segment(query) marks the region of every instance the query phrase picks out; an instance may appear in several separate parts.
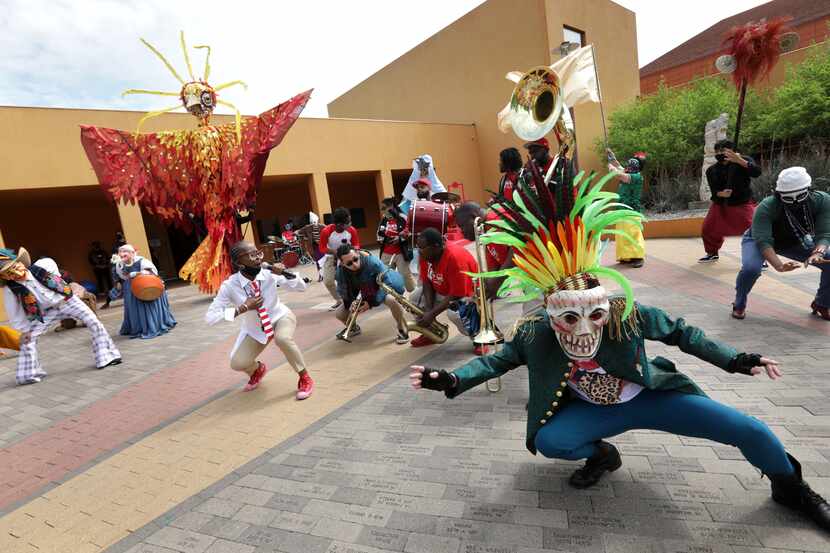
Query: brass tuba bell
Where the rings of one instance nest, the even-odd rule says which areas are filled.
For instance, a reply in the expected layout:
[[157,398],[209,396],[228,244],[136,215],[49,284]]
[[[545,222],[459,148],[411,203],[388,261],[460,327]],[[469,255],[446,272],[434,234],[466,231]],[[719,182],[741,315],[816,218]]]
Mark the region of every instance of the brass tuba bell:
[[555,71],[545,66],[539,66],[529,70],[521,76],[514,89],[510,99],[509,109],[506,118],[516,135],[524,140],[531,141],[542,138],[551,131],[560,119],[563,109],[563,103],[561,87],[559,78]]

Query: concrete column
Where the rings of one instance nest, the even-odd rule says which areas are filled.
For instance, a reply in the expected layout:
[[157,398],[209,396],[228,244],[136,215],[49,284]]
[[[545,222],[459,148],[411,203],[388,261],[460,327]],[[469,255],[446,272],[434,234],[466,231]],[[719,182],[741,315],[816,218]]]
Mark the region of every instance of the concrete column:
[[309,178],[308,183],[312,209],[320,218],[320,223],[323,224],[323,218],[325,213],[331,213],[332,209],[328,188],[326,174],[323,172],[315,172]]
[[119,217],[121,223],[122,231],[127,242],[133,246],[139,254],[150,259],[150,248],[145,230],[143,218],[140,207],[132,204],[118,203],[117,205]]
[[391,170],[387,169],[384,169],[376,173],[375,181],[378,200],[378,205],[385,197],[394,197],[394,185]]

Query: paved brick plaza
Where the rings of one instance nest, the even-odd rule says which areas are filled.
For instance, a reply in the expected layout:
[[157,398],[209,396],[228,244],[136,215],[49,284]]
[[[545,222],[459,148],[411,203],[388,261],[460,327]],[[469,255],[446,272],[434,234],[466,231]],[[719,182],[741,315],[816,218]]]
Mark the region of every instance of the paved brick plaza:
[[[227,354],[233,342],[232,327],[206,327],[200,323],[209,300],[184,287],[171,292],[178,327],[170,335],[150,341],[118,340],[126,362],[113,370],[93,371],[83,329],[48,336],[40,346],[50,378],[36,386],[13,388],[14,359],[0,360],[0,410],[7,424],[0,429],[0,552],[20,551],[165,553],[176,552],[279,552],[537,553],[553,551],[583,553],[753,553],[783,551],[830,551],[830,539],[770,501],[768,485],[734,448],[653,432],[628,433],[612,440],[623,453],[624,467],[587,492],[570,489],[565,479],[578,464],[535,457],[524,449],[526,376],[522,368],[503,379],[503,391],[492,395],[481,387],[449,402],[441,394],[410,391],[404,370],[413,361],[448,369],[471,357],[469,343],[457,336],[443,346],[418,350],[393,344],[388,315],[379,312],[361,324],[365,331],[351,346],[331,339],[338,326],[329,312],[314,308],[331,302],[317,283],[305,294],[285,294],[300,321],[298,336],[318,385],[314,397],[303,403],[292,400],[297,378],[284,365],[270,373],[260,390],[242,395],[240,378],[227,368]],[[731,240],[717,265],[697,266],[700,244],[693,240],[649,241],[646,267],[628,271],[640,302],[656,304],[744,350],[761,352],[782,362],[785,378],[778,382],[730,375],[656,342],[650,344],[649,354],[670,357],[710,394],[766,421],[803,463],[805,475],[815,490],[830,496],[830,411],[826,379],[829,324],[809,317],[807,309],[819,271],[764,275],[751,298],[745,322],[729,319],[732,285],[737,268],[737,239]],[[102,315],[106,326],[115,333],[120,323],[120,307]],[[499,318],[505,326],[518,309],[499,304]],[[273,368],[283,362],[275,349],[266,356]]]

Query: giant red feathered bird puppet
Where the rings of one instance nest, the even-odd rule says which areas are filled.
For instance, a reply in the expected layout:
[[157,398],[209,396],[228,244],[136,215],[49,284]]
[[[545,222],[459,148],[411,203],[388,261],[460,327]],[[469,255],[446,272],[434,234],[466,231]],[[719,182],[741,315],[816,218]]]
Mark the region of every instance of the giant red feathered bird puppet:
[[[246,84],[237,80],[214,86],[208,83],[210,72],[210,46],[195,46],[207,51],[204,71],[200,78],[194,75],[183,33],[180,40],[190,80],[183,78],[160,52],[146,41],[141,40],[167,67],[181,85],[180,91],[130,89],[124,94],[150,94],[175,97],[177,102],[168,108],[148,113],[141,119],[135,132],[81,125],[81,142],[103,189],[113,200],[137,203],[166,222],[189,228],[191,216],[203,218],[208,235],[179,272],[179,277],[195,282],[201,291],[213,295],[231,271],[229,247],[242,236],[236,217],[239,212],[253,207],[270,151],[280,143],[299,116],[309,99],[312,90],[301,93],[255,117],[242,117],[234,105],[220,98],[218,92],[229,87]],[[183,107],[199,120],[197,128],[149,133],[139,133],[144,120]],[[228,106],[236,112],[236,124],[210,125],[210,117],[217,104]]]

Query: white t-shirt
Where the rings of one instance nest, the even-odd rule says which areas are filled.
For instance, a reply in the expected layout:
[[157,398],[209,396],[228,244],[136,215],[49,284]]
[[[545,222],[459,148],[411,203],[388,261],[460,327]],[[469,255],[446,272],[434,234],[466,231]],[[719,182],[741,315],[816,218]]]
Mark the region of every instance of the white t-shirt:
[[336,251],[344,242],[351,244],[351,240],[352,238],[351,234],[347,229],[342,232],[337,232],[335,229],[330,235],[328,239],[328,248]]
[[594,362],[590,362],[593,366],[572,367],[567,386],[580,398],[591,403],[601,405],[609,405],[627,402],[635,397],[643,389],[641,385],[610,375]]

